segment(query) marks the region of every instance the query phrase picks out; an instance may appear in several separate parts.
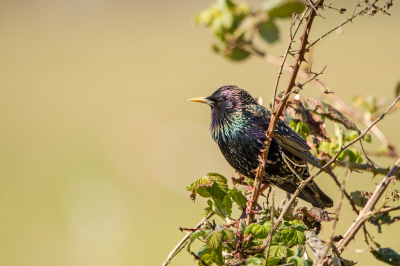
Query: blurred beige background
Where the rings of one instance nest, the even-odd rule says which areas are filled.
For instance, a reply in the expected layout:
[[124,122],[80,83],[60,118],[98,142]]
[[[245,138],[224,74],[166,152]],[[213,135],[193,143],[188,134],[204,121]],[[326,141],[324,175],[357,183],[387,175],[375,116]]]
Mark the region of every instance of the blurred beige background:
[[[255,96],[261,96],[269,102],[278,69],[256,58],[240,63],[233,63],[212,53],[210,47],[212,36],[206,29],[193,26],[192,17],[214,1],[209,1],[37,0],[4,1],[0,2],[0,220],[0,265],[15,266],[80,265],[159,265],[182,237],[179,226],[193,227],[201,218],[205,202],[200,199],[193,206],[184,187],[207,172],[218,172],[228,177],[234,173],[209,137],[208,130],[210,115],[208,107],[186,102],[187,98],[209,95],[221,85],[235,83],[247,89]],[[361,94],[393,98],[395,86],[399,80],[400,5],[395,2],[391,16],[361,17],[345,27],[342,34],[327,38],[315,50],[315,68],[329,65],[322,79],[338,95],[350,103],[352,95]],[[311,34],[315,38],[349,16],[356,1],[334,1],[335,5],[349,8],[344,16],[332,11],[325,12],[327,19],[318,18]],[[384,228],[380,235],[371,227],[379,242],[400,252],[398,223]],[[380,125],[391,141],[399,146],[400,112],[387,117]],[[381,176],[371,180],[371,175],[354,173],[348,183],[348,189],[371,189]],[[360,265],[382,265],[369,254],[346,251],[344,257],[358,261]],[[270,47],[271,54],[282,55],[286,46],[288,22],[279,23],[283,38],[279,43]],[[336,200],[339,196],[338,189],[326,175],[317,178],[318,183]],[[355,217],[345,206],[337,232],[342,234]],[[173,261],[171,265],[197,265],[185,250]],[[320,92],[310,85],[303,91],[304,96],[321,97]],[[362,236],[358,236],[351,248],[366,249]],[[393,165],[393,160],[380,159],[382,166]],[[251,1],[256,6],[263,1]]]

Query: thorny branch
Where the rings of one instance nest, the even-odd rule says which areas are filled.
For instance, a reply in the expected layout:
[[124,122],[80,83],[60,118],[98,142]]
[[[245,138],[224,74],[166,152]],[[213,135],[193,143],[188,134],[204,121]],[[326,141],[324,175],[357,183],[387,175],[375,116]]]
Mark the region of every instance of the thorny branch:
[[[359,230],[364,224],[372,215],[377,214],[373,210],[376,204],[392,181],[395,179],[395,175],[398,173],[400,165],[400,158],[382,181],[376,188],[370,199],[369,199],[364,207],[355,221],[347,231],[342,239],[337,246],[338,251],[341,253],[355,236]],[[333,261],[330,259],[328,259],[329,266],[333,264]]]
[[[323,92],[327,94],[336,105],[338,110],[350,116],[354,119],[362,123],[367,126],[371,125],[371,121],[358,112],[353,108],[345,103],[342,99],[331,92],[324,84],[324,83],[317,79],[310,80],[310,82]],[[264,58],[267,62],[280,67],[275,87],[274,94],[274,100],[276,97],[276,93],[280,78],[282,75],[282,70],[289,72],[293,70],[291,66],[284,64],[286,60],[289,49],[291,46],[294,38],[291,34],[291,40],[289,44],[288,49],[285,53],[284,58],[282,61],[270,54],[265,53],[256,47],[254,45],[251,41],[247,42],[251,51],[255,54]],[[323,35],[307,47],[307,51],[314,45],[325,37],[333,32],[337,29],[349,22],[351,22],[357,17],[368,12],[372,7],[375,11],[377,9],[371,5],[366,5],[368,6],[356,14],[354,14],[356,10],[354,10],[352,17],[348,19]],[[373,127],[372,131],[384,145],[389,145],[389,140],[378,127]],[[312,76],[304,70],[300,69],[298,71],[298,76],[305,80],[309,80]],[[273,99],[272,104],[272,110],[274,110],[275,102]],[[366,2],[363,0],[358,3],[358,7],[362,2]],[[291,22],[291,29],[295,25]],[[397,157],[397,153],[396,155],[394,151],[394,156]],[[299,28],[297,26],[296,30]]]
[[[164,266],[168,265],[174,256],[175,256],[183,249],[190,237],[193,232],[194,231],[189,231],[187,234],[176,246],[169,254],[167,258],[162,265],[163,266]],[[215,214],[214,212],[210,212],[207,216],[198,223],[194,228],[195,229],[199,228],[210,218]]]
[[[283,96],[289,94],[295,85],[295,81],[302,61],[305,61],[304,56],[306,50],[306,46],[308,42],[308,38],[311,26],[316,15],[317,15],[314,9],[311,9],[308,16],[307,20],[301,40],[300,48],[295,62],[290,80],[286,90]],[[267,161],[267,157],[276,126],[280,116],[286,103],[286,100],[282,100],[279,105],[276,111],[272,113],[271,119],[268,130],[266,135],[267,137],[265,149],[261,156],[263,161]],[[250,209],[252,209],[256,206],[263,177],[265,169],[265,166],[263,162],[260,162],[255,174],[254,186],[250,201]],[[254,217],[254,213],[250,212],[247,218],[247,226],[253,221]],[[317,7],[323,5],[323,0],[319,0],[315,6]]]
[[[347,144],[341,147],[340,151],[329,161],[320,169],[311,176],[301,183],[293,194],[291,198],[284,206],[280,215],[275,223],[271,228],[269,234],[266,239],[262,245],[253,249],[255,253],[263,251],[268,244],[272,239],[272,235],[277,229],[279,225],[282,221],[284,215],[301,191],[308,183],[322,172],[328,169],[330,165],[334,163],[341,153],[343,151],[358,141],[365,136],[370,129],[381,120],[383,119],[387,112],[389,112],[392,107],[400,100],[400,95],[388,109],[355,139]],[[393,177],[397,172],[398,168],[397,164],[400,164],[400,159],[394,168],[389,172],[387,176]],[[351,237],[343,248],[347,245],[350,240],[355,236],[356,231]],[[368,202],[376,196],[375,192]],[[396,171],[392,170],[396,167]],[[376,202],[374,202],[373,206],[375,206]],[[375,199],[377,201],[380,197]],[[383,189],[380,193],[383,193]],[[386,184],[385,188],[388,186]],[[368,204],[367,203],[366,208]]]
[[328,242],[327,240],[326,249],[322,257],[317,260],[316,260],[314,264],[317,266],[322,266],[325,259],[327,255],[334,237],[335,230],[339,217],[339,215],[343,201],[344,193],[345,190],[344,189],[347,179],[351,172],[349,171],[347,175],[345,175],[345,176],[342,183],[340,187],[341,191],[341,194],[339,200],[338,205],[336,208],[335,216],[332,227],[330,236]]

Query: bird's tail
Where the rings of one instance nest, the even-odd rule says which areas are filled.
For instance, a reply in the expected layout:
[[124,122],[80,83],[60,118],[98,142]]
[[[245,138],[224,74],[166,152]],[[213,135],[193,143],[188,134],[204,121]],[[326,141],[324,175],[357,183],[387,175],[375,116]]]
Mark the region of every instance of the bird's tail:
[[[298,197],[312,204],[314,206],[312,207],[317,207],[322,209],[326,208],[333,207],[333,200],[322,191],[317,185],[314,181],[309,182],[299,195]],[[297,188],[296,185],[290,182],[285,182],[282,184],[278,185],[278,187],[292,194],[296,191]]]

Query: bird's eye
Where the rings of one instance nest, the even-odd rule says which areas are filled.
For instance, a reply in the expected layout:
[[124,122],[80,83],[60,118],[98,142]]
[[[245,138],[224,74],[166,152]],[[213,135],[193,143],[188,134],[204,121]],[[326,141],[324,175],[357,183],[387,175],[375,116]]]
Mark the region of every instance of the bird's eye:
[[218,99],[217,102],[218,103],[222,103],[224,101],[222,99]]

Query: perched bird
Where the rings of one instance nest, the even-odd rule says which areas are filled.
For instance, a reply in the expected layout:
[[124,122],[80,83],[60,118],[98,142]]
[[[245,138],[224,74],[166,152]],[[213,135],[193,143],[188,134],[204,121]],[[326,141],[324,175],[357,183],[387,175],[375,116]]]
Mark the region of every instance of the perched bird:
[[[256,100],[245,90],[235,85],[227,85],[221,87],[210,96],[190,99],[189,101],[208,104],[211,108],[211,124],[210,128],[211,136],[218,145],[226,160],[236,171],[245,176],[254,179],[256,174],[254,170],[258,167],[260,152],[265,148],[266,133],[271,117],[270,111],[258,104]],[[290,193],[294,193],[299,183],[310,176],[307,164],[308,163],[318,168],[322,167],[310,151],[311,149],[303,138],[281,120],[279,119],[267,158],[263,179],[263,183],[274,185]],[[315,182],[311,180],[300,194],[300,198],[310,203],[315,207],[324,208],[333,206],[333,201],[319,188]]]

